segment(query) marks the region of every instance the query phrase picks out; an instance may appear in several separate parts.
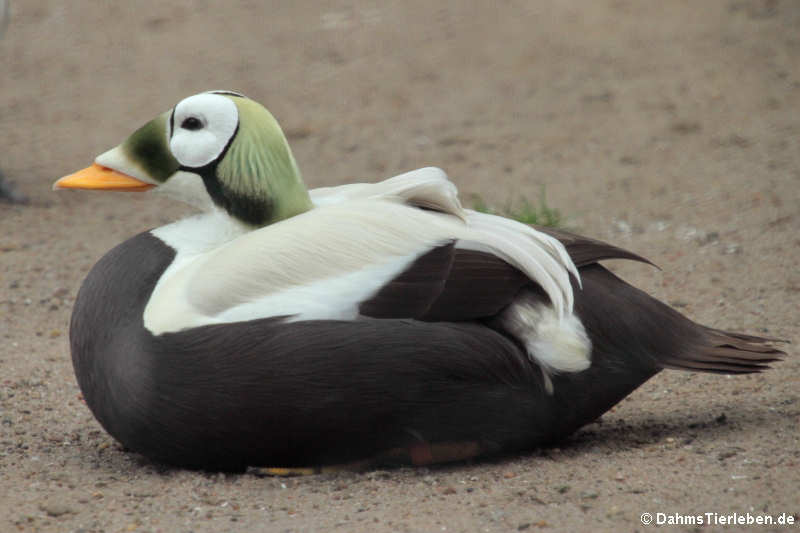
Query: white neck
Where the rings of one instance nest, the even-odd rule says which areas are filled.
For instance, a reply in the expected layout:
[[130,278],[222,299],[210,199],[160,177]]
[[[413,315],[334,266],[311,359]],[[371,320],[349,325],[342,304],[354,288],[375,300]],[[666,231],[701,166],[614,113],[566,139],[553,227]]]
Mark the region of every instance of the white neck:
[[253,228],[235,219],[222,210],[214,207],[211,211],[189,217],[151,231],[151,233],[177,252],[176,262],[179,258],[194,256],[218,247],[252,230]]
[[202,178],[197,174],[185,171],[179,171],[174,174],[165,182],[154,189],[152,193],[185,203],[203,211],[210,211],[216,207],[207,191]]

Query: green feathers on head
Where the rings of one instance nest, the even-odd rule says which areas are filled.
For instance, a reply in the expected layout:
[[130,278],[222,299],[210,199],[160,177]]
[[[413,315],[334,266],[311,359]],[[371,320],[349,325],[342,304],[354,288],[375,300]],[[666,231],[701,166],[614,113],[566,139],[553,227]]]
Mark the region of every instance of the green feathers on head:
[[[246,224],[259,227],[299,214],[310,209],[312,204],[289,145],[279,125],[270,112],[258,103],[243,96],[219,92],[196,95],[181,102],[171,111],[161,114],[137,130],[119,146],[98,157],[98,163],[158,186],[161,191],[198,206],[207,206],[209,196],[215,205]],[[203,127],[183,127],[183,120],[203,121]],[[229,99],[235,107],[226,102],[221,106],[212,98]],[[176,124],[176,113],[184,101],[189,107],[180,112]],[[202,179],[202,185],[191,177],[192,173]],[[210,100],[197,98],[216,93]],[[205,159],[203,150],[207,150],[209,155]]]
[[310,210],[311,202],[297,165],[287,141],[278,123],[269,111],[260,104],[247,98],[231,96],[239,111],[239,123],[238,130],[222,160],[217,164],[216,175],[224,192],[230,199],[253,204],[245,216],[245,221],[257,225],[264,225]]
[[168,140],[165,136],[167,122],[171,111],[166,111],[137,130],[122,143],[121,148],[130,161],[135,162],[150,177],[162,183],[178,170],[180,165],[170,152],[168,144]]

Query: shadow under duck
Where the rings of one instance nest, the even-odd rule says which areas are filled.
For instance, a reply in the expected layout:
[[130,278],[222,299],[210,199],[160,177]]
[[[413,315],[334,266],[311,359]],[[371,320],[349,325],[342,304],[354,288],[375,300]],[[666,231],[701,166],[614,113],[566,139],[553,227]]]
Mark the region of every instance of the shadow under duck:
[[59,180],[53,187],[133,191],[155,189],[200,207],[204,213],[138,235],[113,248],[94,266],[79,291],[71,319],[70,342],[75,374],[88,406],[105,429],[125,447],[157,461],[190,468],[240,470],[250,466],[322,466],[368,461],[422,465],[527,450],[562,439],[597,418],[663,368],[732,374],[759,372],[782,355],[767,339],[700,326],[617,277],[598,263],[605,259],[647,260],[619,248],[560,230],[530,227],[508,219],[461,208],[455,187],[440,169],[424,168],[380,182],[307,190],[280,127],[265,107],[236,93],[218,90],[189,97],[142,127],[117,147],[97,157],[93,166]]

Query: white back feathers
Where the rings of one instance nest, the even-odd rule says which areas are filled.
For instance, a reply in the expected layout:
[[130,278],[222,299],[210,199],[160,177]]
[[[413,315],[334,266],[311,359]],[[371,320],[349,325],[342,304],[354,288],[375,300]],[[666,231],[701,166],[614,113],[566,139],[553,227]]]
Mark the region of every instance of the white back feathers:
[[313,189],[309,193],[314,205],[325,206],[350,200],[376,198],[399,201],[407,204],[453,215],[465,220],[465,212],[460,203],[456,186],[448,180],[446,173],[441,169],[436,167],[424,167],[375,183],[356,183],[339,186]]
[[[209,226],[199,218],[156,229],[153,234],[177,250],[176,258],[158,282],[144,313],[145,326],[156,334],[207,324],[291,314],[294,320],[315,319],[353,319],[360,303],[381,289],[421,255],[444,243],[456,240],[456,246],[492,252],[525,273],[546,290],[557,316],[572,313],[572,292],[568,272],[578,273],[560,242],[525,225],[495,216],[462,210],[455,187],[440,169],[426,168],[373,184],[355,184],[309,191],[315,207],[309,211],[253,231],[233,225],[231,230],[219,231],[219,217],[214,221],[221,243],[208,238]],[[205,232],[203,239],[186,233]]]

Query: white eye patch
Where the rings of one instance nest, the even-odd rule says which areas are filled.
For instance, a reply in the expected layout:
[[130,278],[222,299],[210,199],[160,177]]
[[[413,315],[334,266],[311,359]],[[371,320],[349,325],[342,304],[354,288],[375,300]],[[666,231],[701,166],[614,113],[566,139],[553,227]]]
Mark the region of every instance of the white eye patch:
[[171,152],[181,165],[191,168],[202,167],[218,158],[234,134],[238,123],[238,110],[232,99],[219,94],[203,93],[186,98],[178,103],[174,110],[171,122],[171,137],[169,143]]

